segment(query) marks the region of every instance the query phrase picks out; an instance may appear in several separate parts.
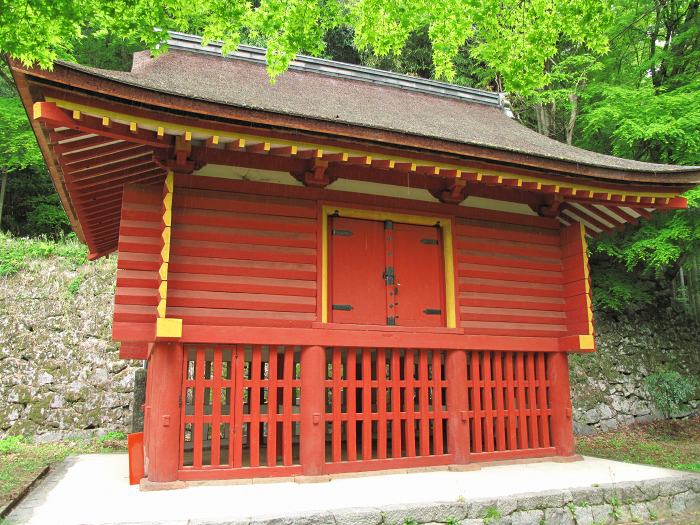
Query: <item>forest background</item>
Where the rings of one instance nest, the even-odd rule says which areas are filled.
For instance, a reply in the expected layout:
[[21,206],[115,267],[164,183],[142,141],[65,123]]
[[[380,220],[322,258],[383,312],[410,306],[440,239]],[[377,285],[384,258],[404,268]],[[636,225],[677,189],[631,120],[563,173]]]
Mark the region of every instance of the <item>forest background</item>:
[[[59,58],[101,68],[129,70],[133,51],[149,48],[156,54],[167,51],[162,43],[166,30],[180,30],[204,35],[205,40],[223,39],[225,52],[243,43],[267,47],[268,69],[272,83],[284,71],[296,52],[506,93],[516,117],[526,125],[551,138],[594,151],[644,161],[700,166],[700,2],[696,0],[528,0],[443,1],[369,0],[280,0],[246,1],[62,0],[52,1],[0,0],[0,53],[46,68]],[[652,219],[591,242],[595,310],[612,315],[691,311],[700,288],[697,273],[700,245],[700,187],[687,192],[689,209],[655,214]],[[0,230],[10,235],[58,239],[70,235],[70,226],[50,180],[6,63],[0,60]],[[11,271],[12,266],[0,255],[0,271]]]

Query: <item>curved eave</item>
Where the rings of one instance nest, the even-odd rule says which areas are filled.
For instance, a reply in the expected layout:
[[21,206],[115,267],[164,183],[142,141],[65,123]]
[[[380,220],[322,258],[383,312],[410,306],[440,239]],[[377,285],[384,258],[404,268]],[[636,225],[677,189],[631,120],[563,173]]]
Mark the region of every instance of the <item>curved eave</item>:
[[545,205],[562,223],[581,222],[590,236],[623,227],[658,209],[684,208],[687,202],[677,195],[694,184],[700,177],[695,171],[654,176],[646,173],[646,179],[611,180],[595,170],[595,176],[534,166],[538,159],[500,158],[494,150],[381,131],[229,107],[145,90],[64,68],[52,72],[24,70],[13,64],[13,73],[47,164],[75,231],[88,245],[91,259],[116,250],[121,220],[121,196],[125,183],[162,185],[177,141],[189,142],[192,167],[208,163],[236,165],[302,173],[317,161],[326,163],[334,177],[379,180],[387,184],[403,185],[409,176],[435,195],[460,197],[460,192],[524,202],[537,209]]
[[640,166],[648,165],[648,169],[621,169],[617,167],[596,165],[582,162],[574,162],[536,155],[520,151],[501,149],[481,144],[467,144],[378,128],[371,128],[349,124],[311,118],[304,115],[272,112],[229,105],[188,97],[166,91],[146,88],[60,64],[52,71],[25,68],[13,62],[13,68],[35,78],[85,92],[97,94],[115,100],[135,102],[144,107],[166,110],[213,120],[253,124],[297,133],[301,131],[316,135],[344,140],[362,141],[380,147],[405,148],[442,155],[452,155],[471,160],[478,160],[506,167],[521,167],[561,176],[582,177],[604,181],[660,185],[674,185],[689,188],[700,183],[700,167],[664,166],[663,170],[658,170],[658,165],[636,162]]

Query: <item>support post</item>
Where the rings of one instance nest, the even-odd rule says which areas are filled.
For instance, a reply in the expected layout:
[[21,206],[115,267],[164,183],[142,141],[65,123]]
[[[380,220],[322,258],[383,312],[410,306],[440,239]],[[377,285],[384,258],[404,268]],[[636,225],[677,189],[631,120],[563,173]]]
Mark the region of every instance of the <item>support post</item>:
[[467,377],[467,352],[463,350],[448,350],[446,354],[445,367],[446,378],[448,385],[446,395],[446,402],[448,414],[447,429],[447,442],[448,452],[453,455],[453,463],[458,464],[464,464],[469,462],[469,431],[467,413],[468,406]]
[[148,366],[150,382],[146,404],[146,413],[148,418],[147,433],[148,480],[152,482],[169,482],[176,481],[178,477],[180,433],[180,402],[183,368],[183,346],[178,343],[156,342],[153,347]]
[[311,476],[322,474],[325,461],[325,425],[323,416],[325,411],[325,349],[320,346],[308,346],[301,349],[300,363],[301,381],[300,434],[300,460],[304,475]]
[[572,456],[575,451],[572,420],[572,406],[570,394],[570,387],[568,361],[568,354],[564,352],[548,353],[548,377],[550,386],[551,420],[551,429],[552,443],[556,449],[557,456]]

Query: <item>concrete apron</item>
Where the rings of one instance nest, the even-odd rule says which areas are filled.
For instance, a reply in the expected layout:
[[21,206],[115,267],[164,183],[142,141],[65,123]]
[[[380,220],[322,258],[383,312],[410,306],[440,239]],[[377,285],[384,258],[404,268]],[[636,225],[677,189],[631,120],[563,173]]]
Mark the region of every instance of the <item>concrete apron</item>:
[[127,456],[123,454],[75,456],[58,465],[8,517],[9,524],[41,524],[60,525],[83,524],[253,524],[257,525],[310,524],[358,525],[388,523],[484,523],[480,518],[492,516],[490,523],[526,524],[531,523],[613,523],[613,514],[629,521],[700,508],[700,476],[667,469],[589,458],[570,463],[548,461],[487,466],[479,470],[454,472],[446,470],[345,477],[322,483],[297,483],[290,481],[253,480],[241,483],[190,484],[179,490],[141,492],[138,486],[128,486]]

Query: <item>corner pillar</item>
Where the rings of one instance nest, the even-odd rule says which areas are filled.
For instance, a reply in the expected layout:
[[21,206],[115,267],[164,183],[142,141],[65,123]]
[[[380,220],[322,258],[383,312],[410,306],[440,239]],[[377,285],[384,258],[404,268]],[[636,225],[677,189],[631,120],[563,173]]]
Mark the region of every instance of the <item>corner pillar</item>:
[[148,397],[146,401],[146,412],[148,420],[146,425],[148,466],[147,477],[150,482],[167,482],[176,481],[178,477],[180,433],[180,399],[182,382],[183,348],[180,343],[157,342],[153,346],[148,365],[149,379]]
[[301,381],[300,432],[300,460],[304,475],[312,476],[322,474],[325,461],[325,426],[323,417],[325,410],[325,349],[320,346],[308,346],[301,349],[300,363]]
[[570,392],[569,370],[568,363],[568,354],[564,352],[555,352],[547,355],[548,363],[548,370],[551,410],[551,430],[552,442],[558,456],[574,456],[575,449],[573,433],[572,406]]
[[463,350],[447,350],[445,364],[445,373],[448,384],[446,395],[446,404],[448,413],[447,428],[447,442],[448,452],[453,455],[453,463],[458,464],[464,464],[469,462],[469,431],[467,413],[468,403],[467,380],[467,352]]

